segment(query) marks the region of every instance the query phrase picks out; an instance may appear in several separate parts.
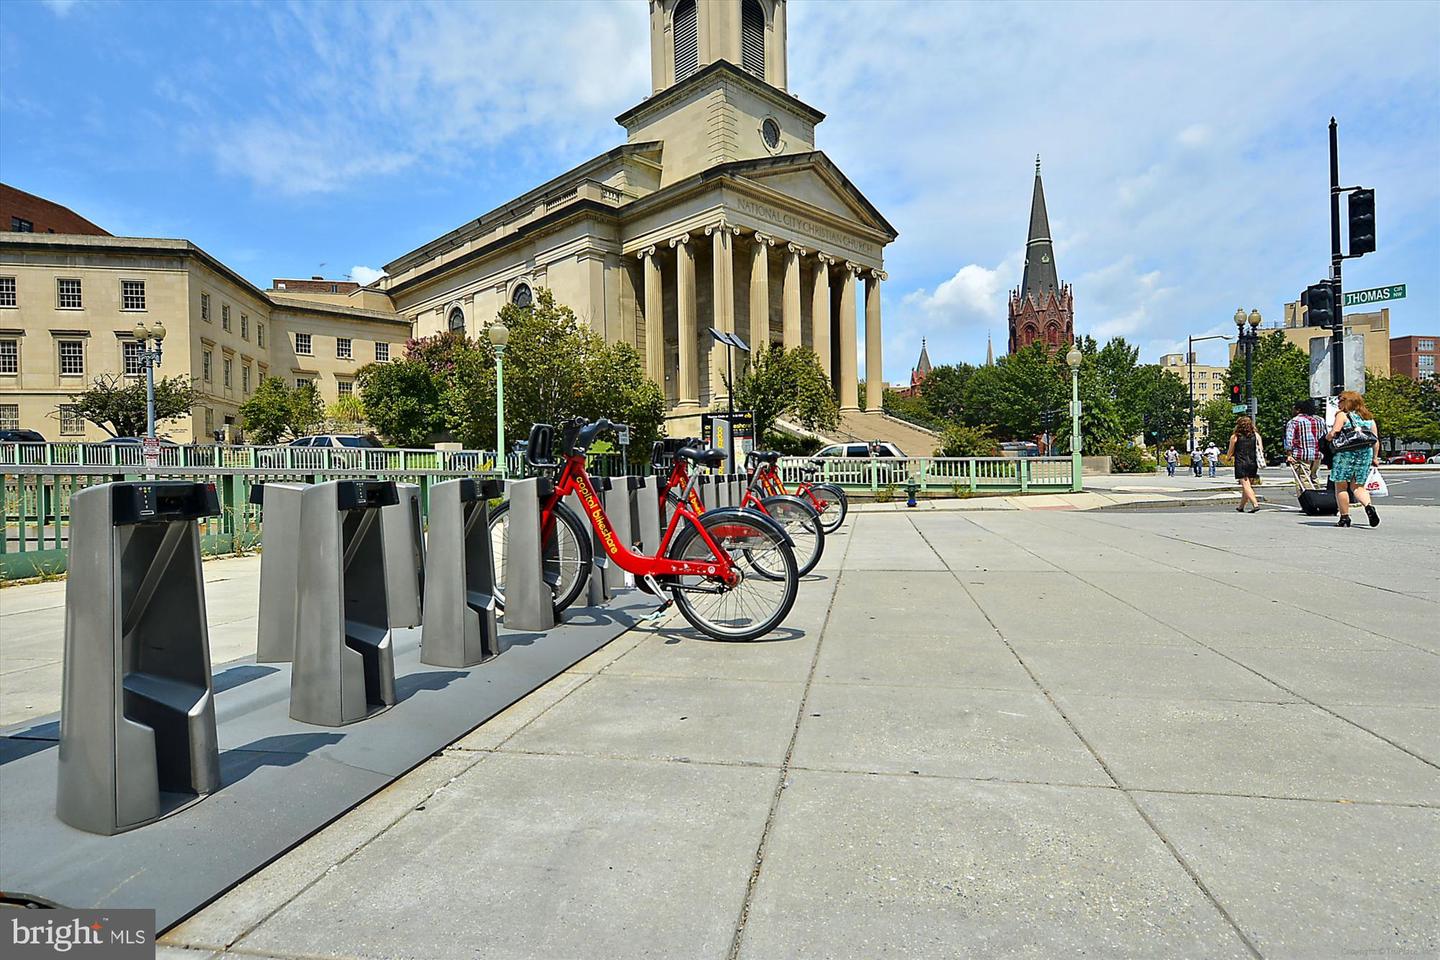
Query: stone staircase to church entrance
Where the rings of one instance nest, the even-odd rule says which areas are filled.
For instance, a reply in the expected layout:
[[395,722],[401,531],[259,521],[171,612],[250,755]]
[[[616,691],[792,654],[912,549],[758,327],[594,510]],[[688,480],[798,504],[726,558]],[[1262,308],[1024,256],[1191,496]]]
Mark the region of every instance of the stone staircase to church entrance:
[[[839,428],[819,435],[826,443],[883,441],[894,444],[906,457],[931,457],[940,442],[938,434],[925,428],[877,412],[858,411],[841,413]],[[794,432],[807,433],[782,420],[781,426]]]

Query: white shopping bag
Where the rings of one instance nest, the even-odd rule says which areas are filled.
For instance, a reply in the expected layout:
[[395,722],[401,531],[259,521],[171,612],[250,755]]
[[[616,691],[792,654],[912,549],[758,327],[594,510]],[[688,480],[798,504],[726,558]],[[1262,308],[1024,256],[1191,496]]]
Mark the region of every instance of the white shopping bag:
[[1372,464],[1365,486],[1366,489],[1372,497],[1383,497],[1388,496],[1388,488],[1386,482],[1377,466]]

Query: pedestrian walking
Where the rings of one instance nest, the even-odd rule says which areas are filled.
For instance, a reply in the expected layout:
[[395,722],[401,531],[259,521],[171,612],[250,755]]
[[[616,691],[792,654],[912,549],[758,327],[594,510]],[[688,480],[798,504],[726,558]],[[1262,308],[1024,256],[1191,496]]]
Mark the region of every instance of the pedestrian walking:
[[1176,472],[1179,456],[1172,444],[1165,453],[1165,460],[1168,476],[1174,477]]
[[1217,475],[1217,468],[1220,460],[1221,452],[1217,445],[1212,440],[1207,447],[1205,451],[1205,458],[1207,462],[1209,471],[1209,477],[1214,479]]
[[1317,482],[1321,460],[1320,440],[1325,431],[1324,422],[1314,414],[1314,403],[1308,399],[1294,404],[1292,410],[1293,416],[1286,424],[1284,442],[1287,463],[1303,466],[1313,484]]
[[1190,463],[1193,474],[1197,479],[1201,476],[1202,468],[1202,457],[1201,448],[1197,443],[1190,449]]
[[1233,458],[1235,478],[1240,482],[1242,493],[1242,503],[1236,508],[1238,512],[1245,512],[1246,503],[1251,505],[1250,513],[1258,512],[1259,504],[1253,486],[1259,475],[1259,440],[1253,421],[1247,416],[1243,415],[1237,418],[1234,430],[1229,440],[1228,455]]
[[1378,462],[1380,453],[1378,429],[1373,415],[1358,392],[1345,390],[1338,398],[1338,410],[1326,436],[1334,450],[1330,478],[1334,483],[1339,519],[1336,526],[1351,527],[1349,511],[1352,496],[1363,506],[1371,527],[1378,526],[1380,520],[1366,487],[1373,464]]

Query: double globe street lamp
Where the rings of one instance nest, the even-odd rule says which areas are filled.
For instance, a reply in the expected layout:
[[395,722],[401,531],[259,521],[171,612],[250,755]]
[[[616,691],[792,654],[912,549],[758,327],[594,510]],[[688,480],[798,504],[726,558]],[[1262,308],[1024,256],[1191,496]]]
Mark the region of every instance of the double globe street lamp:
[[152,438],[156,436],[155,400],[154,387],[154,369],[161,363],[163,350],[162,345],[167,332],[162,322],[157,320],[153,326],[147,326],[143,320],[138,320],[132,331],[134,338],[140,345],[138,356],[139,363],[144,368],[146,377],[146,435]]
[[1239,348],[1243,351],[1245,359],[1245,394],[1247,411],[1253,422],[1257,415],[1256,403],[1253,393],[1253,353],[1259,342],[1258,329],[1262,321],[1261,313],[1256,309],[1252,309],[1247,316],[1243,308],[1237,310],[1234,316],[1234,321],[1237,327],[1237,339]]

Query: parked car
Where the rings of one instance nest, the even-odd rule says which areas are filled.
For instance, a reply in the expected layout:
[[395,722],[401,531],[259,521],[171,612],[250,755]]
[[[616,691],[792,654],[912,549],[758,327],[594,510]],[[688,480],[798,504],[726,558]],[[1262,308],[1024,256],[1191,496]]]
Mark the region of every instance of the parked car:
[[[852,442],[825,446],[810,457],[811,462],[823,468],[826,461],[846,460],[863,461],[877,460],[874,470],[875,481],[880,484],[901,484],[908,478],[908,466],[905,455],[895,444],[877,440],[869,442]],[[861,482],[870,482],[872,472],[867,468],[862,468],[857,472],[852,468],[848,473],[850,477],[856,477]],[[885,461],[901,461],[896,463]]]
[[45,439],[39,432],[27,429],[9,429],[0,431],[0,442],[33,443],[45,443]]
[[382,446],[369,436],[357,434],[338,434],[336,435],[312,435],[300,437],[291,441],[289,445],[297,447],[336,447],[359,448],[378,448]]
[[[1417,465],[1426,463],[1426,458],[1424,454],[1417,451],[1404,451],[1385,460],[1386,464],[1401,465]],[[1431,460],[1436,460],[1432,456]]]
[[1432,464],[1440,464],[1440,453],[1436,453],[1427,458],[1427,463]]

